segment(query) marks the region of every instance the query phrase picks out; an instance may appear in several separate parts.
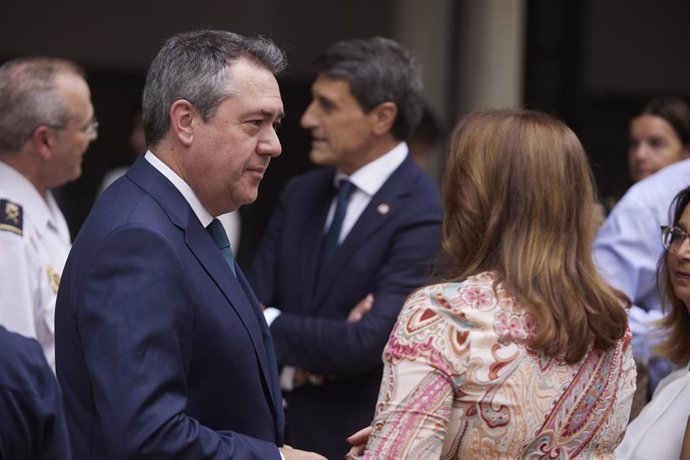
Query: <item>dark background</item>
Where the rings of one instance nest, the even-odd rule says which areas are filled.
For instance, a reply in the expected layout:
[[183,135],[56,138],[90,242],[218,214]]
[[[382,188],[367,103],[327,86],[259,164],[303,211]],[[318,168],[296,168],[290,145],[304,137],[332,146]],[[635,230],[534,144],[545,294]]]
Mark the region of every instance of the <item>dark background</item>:
[[[309,137],[298,125],[300,115],[309,102],[309,87],[313,78],[310,61],[333,41],[352,37],[388,36],[404,42],[438,34],[440,29],[447,31],[442,40],[447,45],[431,51],[440,55],[419,57],[421,61],[441,58],[445,97],[435,111],[442,125],[450,128],[465,111],[457,99],[459,88],[473,69],[460,66],[462,53],[483,46],[461,33],[468,5],[489,0],[418,0],[427,8],[443,8],[442,24],[419,20],[401,31],[397,14],[402,6],[416,0],[350,0],[341,3],[322,0],[193,1],[187,2],[151,0],[31,2],[4,0],[0,4],[0,62],[17,56],[37,54],[60,56],[74,60],[86,69],[100,127],[98,140],[92,144],[84,160],[82,177],[60,190],[61,203],[74,237],[90,209],[103,176],[110,168],[131,163],[133,156],[128,140],[133,110],[138,104],[147,67],[164,40],[175,32],[204,28],[221,28],[244,34],[270,36],[286,49],[291,68],[280,82],[287,116],[279,133],[284,153],[274,160],[262,184],[257,203],[242,208],[242,241],[238,258],[243,266],[251,258],[278,194],[288,177],[311,167],[308,159]],[[601,195],[621,195],[629,184],[625,162],[628,120],[653,96],[672,93],[690,101],[690,2],[680,0],[493,0],[498,15],[502,6],[516,2],[522,7],[524,25],[521,88],[523,105],[553,113],[574,128],[588,152]]]

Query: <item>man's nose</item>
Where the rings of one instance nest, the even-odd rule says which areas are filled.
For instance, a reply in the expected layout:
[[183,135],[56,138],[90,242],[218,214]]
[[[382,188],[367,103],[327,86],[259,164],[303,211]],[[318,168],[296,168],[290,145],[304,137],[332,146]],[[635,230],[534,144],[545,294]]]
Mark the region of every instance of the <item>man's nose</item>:
[[265,137],[261,139],[257,147],[258,153],[264,155],[269,155],[272,157],[276,157],[280,155],[282,151],[282,147],[279,139],[275,129],[271,129],[269,133]]
[[302,128],[306,129],[310,129],[314,128],[317,124],[316,117],[315,119],[314,112],[315,108],[314,107],[314,102],[312,101],[303,114],[300,120],[300,124]]

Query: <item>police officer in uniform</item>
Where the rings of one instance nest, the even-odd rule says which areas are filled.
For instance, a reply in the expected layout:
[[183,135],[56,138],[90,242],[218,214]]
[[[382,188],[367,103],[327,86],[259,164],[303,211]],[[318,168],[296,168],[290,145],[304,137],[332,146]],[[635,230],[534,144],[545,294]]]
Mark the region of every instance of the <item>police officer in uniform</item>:
[[88,87],[82,70],[72,62],[56,58],[34,57],[11,60],[0,66],[0,182],[0,324],[12,331],[39,340],[50,366],[54,369],[54,310],[60,275],[69,251],[71,239],[66,222],[49,190],[78,178],[81,174],[81,162],[87,147],[97,137],[97,125]]

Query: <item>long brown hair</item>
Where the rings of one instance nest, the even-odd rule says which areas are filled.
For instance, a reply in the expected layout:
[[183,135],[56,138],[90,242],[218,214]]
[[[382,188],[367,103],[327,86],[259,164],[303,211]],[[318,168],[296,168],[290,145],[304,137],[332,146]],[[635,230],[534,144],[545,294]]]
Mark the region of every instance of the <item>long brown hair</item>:
[[[684,302],[675,295],[671,281],[671,276],[668,270],[667,263],[668,250],[665,250],[660,257],[657,272],[657,283],[666,315],[658,323],[663,333],[663,341],[653,350],[660,355],[677,364],[686,364],[690,359],[690,312]],[[685,208],[690,204],[690,186],[677,194],[672,203],[669,214],[669,220],[676,226]]]
[[509,292],[534,318],[537,328],[528,345],[551,356],[562,356],[569,364],[581,360],[591,344],[598,349],[608,349],[626,333],[627,316],[623,306],[630,303],[625,295],[604,283],[597,272],[591,254],[595,228],[593,224],[595,197],[592,176],[584,150],[574,133],[562,123],[543,113],[525,110],[498,110],[474,113],[462,119],[452,134],[442,185],[445,214],[442,237],[442,253],[449,280],[458,280],[483,271],[494,270]]

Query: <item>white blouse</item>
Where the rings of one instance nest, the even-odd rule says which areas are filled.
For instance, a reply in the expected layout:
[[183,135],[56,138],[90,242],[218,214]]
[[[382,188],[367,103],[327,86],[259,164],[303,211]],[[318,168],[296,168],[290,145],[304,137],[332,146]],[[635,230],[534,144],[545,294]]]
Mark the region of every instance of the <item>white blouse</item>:
[[616,459],[636,460],[647,459],[679,459],[684,434],[690,410],[690,372],[687,366],[672,373],[662,380],[655,392],[651,401],[646,405],[638,416],[628,425],[624,439],[615,451]]

